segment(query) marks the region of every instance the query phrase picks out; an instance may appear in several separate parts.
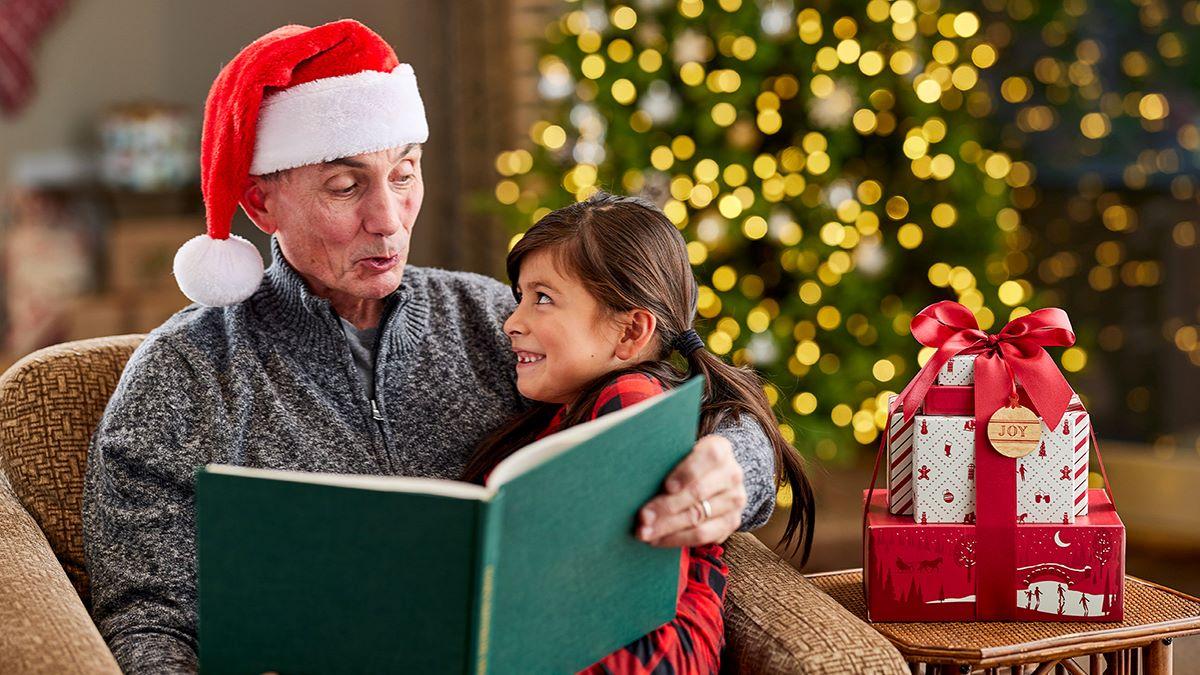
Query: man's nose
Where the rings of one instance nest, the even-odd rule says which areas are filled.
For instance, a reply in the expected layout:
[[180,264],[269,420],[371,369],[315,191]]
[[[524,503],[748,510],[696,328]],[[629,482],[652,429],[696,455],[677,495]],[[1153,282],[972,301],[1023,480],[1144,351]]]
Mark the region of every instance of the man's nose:
[[394,194],[385,186],[373,186],[368,192],[362,204],[362,211],[361,215],[364,229],[371,233],[376,233],[389,236],[394,234],[403,227],[403,210],[400,203],[400,197]]

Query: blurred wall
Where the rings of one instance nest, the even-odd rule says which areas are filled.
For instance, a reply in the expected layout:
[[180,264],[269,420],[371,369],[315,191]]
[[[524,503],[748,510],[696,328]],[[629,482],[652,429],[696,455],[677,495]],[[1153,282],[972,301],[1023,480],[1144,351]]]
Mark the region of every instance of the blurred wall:
[[[0,118],[0,189],[9,184],[12,160],[20,154],[70,147],[90,147],[92,123],[109,104],[146,99],[187,105],[199,121],[209,86],[222,65],[253,39],[287,22],[314,25],[342,18],[356,18],[374,29],[393,45],[401,61],[414,64],[432,130],[424,161],[427,194],[413,249],[413,262],[497,272],[506,236],[488,229],[488,222],[471,217],[467,193],[491,187],[492,160],[510,129],[504,74],[508,60],[509,2],[476,0],[441,2],[434,0],[205,0],[75,0],[42,39],[34,64],[38,93],[17,119]],[[482,230],[466,241],[462,227]]]

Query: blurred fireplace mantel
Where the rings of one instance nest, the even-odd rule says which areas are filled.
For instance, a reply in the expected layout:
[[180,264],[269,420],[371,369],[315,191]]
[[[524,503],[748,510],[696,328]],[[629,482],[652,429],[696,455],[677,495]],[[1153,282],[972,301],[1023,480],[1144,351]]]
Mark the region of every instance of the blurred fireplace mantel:
[[1169,452],[1141,444],[1109,441],[1101,445],[1119,514],[1126,526],[1131,544],[1155,549],[1200,551],[1200,455],[1194,447],[1181,447]]

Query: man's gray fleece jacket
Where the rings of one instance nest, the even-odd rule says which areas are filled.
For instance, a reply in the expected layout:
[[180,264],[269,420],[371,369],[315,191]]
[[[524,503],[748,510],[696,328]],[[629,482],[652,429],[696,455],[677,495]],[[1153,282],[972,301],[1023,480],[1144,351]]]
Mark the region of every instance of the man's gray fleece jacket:
[[[85,557],[93,594],[92,615],[125,672],[195,671],[197,648],[196,554],[193,481],[195,468],[210,463],[324,472],[457,478],[480,439],[524,406],[515,386],[514,356],[501,326],[515,305],[509,288],[496,280],[473,274],[407,266],[401,287],[391,296],[379,333],[375,370],[376,400],[368,400],[337,316],[328,301],[312,294],[272,240],[273,262],[256,294],[241,304],[220,308],[189,305],[151,333],[132,355],[92,439],[85,482],[83,512]],[[773,451],[759,425],[749,420],[720,432],[731,440],[744,474],[748,501],[741,529],[762,526],[774,508]]]

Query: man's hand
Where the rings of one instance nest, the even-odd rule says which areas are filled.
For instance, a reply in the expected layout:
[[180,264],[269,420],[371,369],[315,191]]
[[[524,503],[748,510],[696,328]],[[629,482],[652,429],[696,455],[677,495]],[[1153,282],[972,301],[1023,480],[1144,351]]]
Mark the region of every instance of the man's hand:
[[[668,547],[689,547],[721,542],[728,538],[741,525],[741,515],[747,501],[741,468],[735,460],[730,442],[722,436],[708,435],[698,440],[689,455],[675,467],[665,482],[665,492],[655,497],[641,509],[637,537],[655,546]],[[712,514],[706,518],[701,502],[707,499]]]

